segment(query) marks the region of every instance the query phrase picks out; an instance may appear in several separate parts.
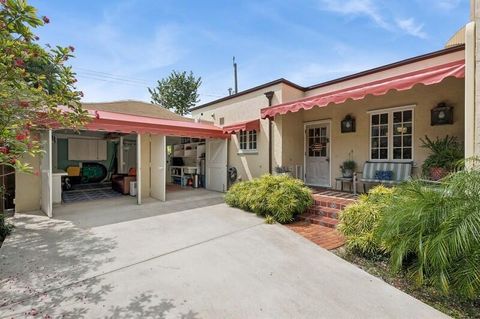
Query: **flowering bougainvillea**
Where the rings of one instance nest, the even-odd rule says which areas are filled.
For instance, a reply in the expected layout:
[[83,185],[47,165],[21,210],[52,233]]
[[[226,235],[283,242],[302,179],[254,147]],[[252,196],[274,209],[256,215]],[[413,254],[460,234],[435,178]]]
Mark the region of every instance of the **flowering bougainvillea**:
[[[87,120],[86,112],[81,108],[80,99],[83,93],[76,90],[74,84],[76,80],[72,68],[65,63],[72,57],[74,46],[65,47],[48,45],[42,46],[39,42],[39,37],[34,34],[35,29],[49,23],[50,19],[45,16],[39,17],[35,8],[31,6],[24,0],[0,0],[0,165],[9,165],[20,171],[33,172],[33,168],[24,162],[25,155],[38,156],[41,152],[41,145],[36,132],[54,125],[61,127],[77,128],[84,124]],[[67,108],[67,113],[64,108],[60,109],[60,105]]]

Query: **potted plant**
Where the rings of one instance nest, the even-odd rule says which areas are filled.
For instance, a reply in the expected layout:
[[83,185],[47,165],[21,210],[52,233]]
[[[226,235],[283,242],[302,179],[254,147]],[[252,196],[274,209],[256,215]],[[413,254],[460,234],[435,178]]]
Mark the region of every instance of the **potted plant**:
[[345,160],[340,167],[342,174],[342,176],[346,178],[350,178],[354,176],[353,175],[357,166],[355,161],[351,160]]
[[458,142],[456,137],[447,135],[447,136],[433,140],[426,135],[424,139],[420,138],[423,148],[429,149],[430,154],[423,163],[422,168],[423,174],[436,182],[444,177],[454,170],[458,162],[463,159],[464,155],[461,144]]

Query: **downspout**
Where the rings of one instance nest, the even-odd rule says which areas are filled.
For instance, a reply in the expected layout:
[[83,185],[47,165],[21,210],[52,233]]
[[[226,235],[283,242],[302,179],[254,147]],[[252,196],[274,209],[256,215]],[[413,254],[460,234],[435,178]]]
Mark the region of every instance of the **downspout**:
[[[268,119],[268,142],[269,140],[268,156],[269,164],[268,162],[269,174],[272,174],[272,166],[273,142],[272,140],[273,136],[272,130],[273,131],[272,125],[273,127],[272,119],[270,116]],[[272,100],[274,95],[274,91],[269,91],[265,93],[264,93],[266,97],[268,100],[268,107],[272,106]]]

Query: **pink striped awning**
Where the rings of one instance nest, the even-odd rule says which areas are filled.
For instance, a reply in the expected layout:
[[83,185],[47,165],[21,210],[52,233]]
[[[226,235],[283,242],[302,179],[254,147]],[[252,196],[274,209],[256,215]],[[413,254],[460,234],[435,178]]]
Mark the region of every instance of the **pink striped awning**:
[[323,107],[331,103],[338,104],[344,103],[347,99],[358,100],[365,98],[369,94],[376,96],[383,95],[392,90],[401,91],[411,89],[414,85],[419,84],[429,85],[436,84],[448,77],[465,78],[465,60],[460,60],[423,69],[391,77],[335,91],[324,93],[299,100],[261,109],[261,119],[272,118],[276,115],[296,112],[303,109],[308,110],[314,107]]
[[145,134],[162,134],[172,136],[198,137],[205,138],[228,138],[229,134],[224,133],[221,128],[210,124],[198,122],[192,122],[169,120],[143,116],[138,116],[104,111],[88,110],[89,114],[93,117],[91,121],[85,125],[85,129],[89,130],[113,132]]
[[240,122],[229,125],[223,127],[223,132],[226,133],[230,134],[235,133],[242,131],[246,131],[257,130],[257,132],[260,128],[260,119],[256,119],[251,121]]

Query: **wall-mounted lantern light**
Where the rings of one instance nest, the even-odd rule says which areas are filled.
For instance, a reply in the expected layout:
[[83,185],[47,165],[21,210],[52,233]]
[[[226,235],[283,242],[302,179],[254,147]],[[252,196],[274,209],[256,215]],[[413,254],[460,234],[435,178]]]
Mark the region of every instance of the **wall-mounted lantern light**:
[[431,126],[438,125],[453,124],[453,107],[451,106],[447,106],[446,102],[440,102],[436,107],[431,110]]
[[341,122],[341,133],[345,133],[354,132],[356,131],[355,124],[355,118],[353,118],[349,115],[346,115],[344,119]]

